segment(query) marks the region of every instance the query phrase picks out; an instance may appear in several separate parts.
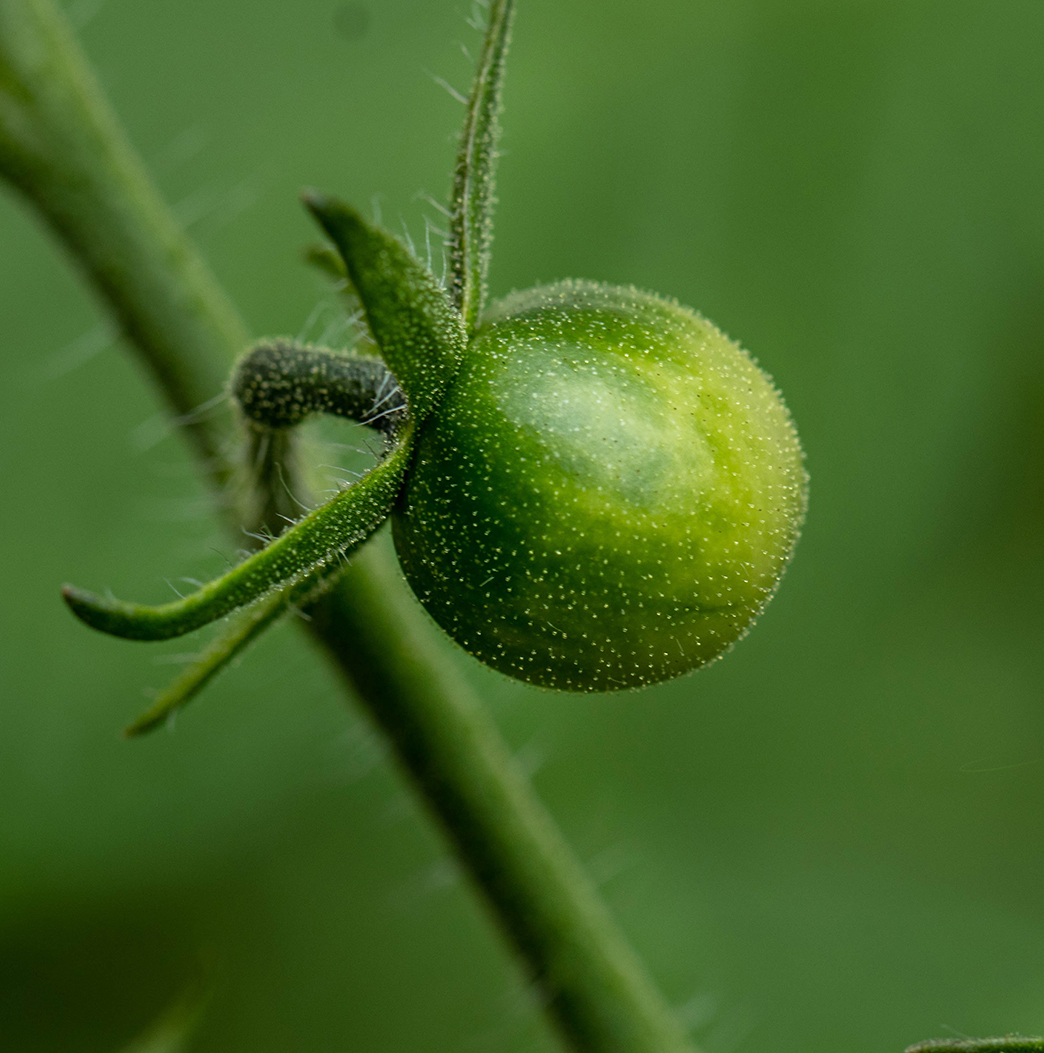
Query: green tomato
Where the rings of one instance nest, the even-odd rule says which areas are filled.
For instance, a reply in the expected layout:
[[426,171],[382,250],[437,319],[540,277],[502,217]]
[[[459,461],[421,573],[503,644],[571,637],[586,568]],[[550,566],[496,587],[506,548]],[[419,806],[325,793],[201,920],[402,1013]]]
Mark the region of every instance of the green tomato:
[[488,312],[467,351],[461,370],[432,419],[426,423],[393,522],[395,543],[406,578],[434,621],[471,654],[508,675],[552,689],[606,691],[652,683],[683,674],[718,657],[744,634],[773,593],[798,537],[807,502],[802,450],[789,413],[770,380],[741,348],[700,316],[678,304],[632,289],[571,280],[511,295]]

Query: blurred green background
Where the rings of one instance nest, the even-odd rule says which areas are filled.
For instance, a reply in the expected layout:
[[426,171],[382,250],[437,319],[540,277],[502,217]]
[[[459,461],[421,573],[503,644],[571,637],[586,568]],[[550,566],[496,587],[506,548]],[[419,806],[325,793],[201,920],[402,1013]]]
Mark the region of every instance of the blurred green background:
[[[933,1035],[1044,1031],[1044,63],[1044,6],[1037,0],[520,0],[508,79],[493,294],[569,275],[641,285],[696,306],[755,353],[783,389],[805,442],[813,487],[807,530],[780,593],[750,638],[713,668],[653,690],[597,698],[542,693],[502,679],[457,654],[654,974],[709,1053],[884,1053]],[[556,1044],[503,945],[379,743],[292,625],[271,633],[168,731],[128,744],[118,733],[187,647],[133,645],[86,631],[63,610],[56,589],[63,580],[143,599],[164,597],[164,578],[212,573],[230,547],[214,525],[183,448],[162,422],[156,397],[51,237],[7,190],[0,199],[0,566],[0,1047],[13,1053],[115,1051],[157,1014],[204,959],[217,987],[195,1048],[208,1052],[550,1051]],[[297,255],[314,234],[295,197],[304,184],[338,193],[424,238],[425,193],[444,197],[461,108],[431,77],[466,90],[476,40],[463,1],[78,0],[67,7],[133,140],[257,334],[336,335],[336,305]]]

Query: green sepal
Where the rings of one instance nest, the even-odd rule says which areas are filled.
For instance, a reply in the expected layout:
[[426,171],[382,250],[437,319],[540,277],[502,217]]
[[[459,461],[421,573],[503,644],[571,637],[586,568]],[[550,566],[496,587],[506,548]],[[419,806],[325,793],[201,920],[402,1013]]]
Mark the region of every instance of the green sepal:
[[412,451],[414,428],[408,424],[397,447],[388,457],[324,505],[310,513],[280,537],[221,577],[182,599],[156,607],[101,597],[66,584],[62,591],[64,599],[77,616],[92,628],[130,640],[163,640],[188,633],[253,602],[274,590],[295,586],[311,574],[322,577],[339,569],[340,561],[364,543],[386,519],[400,491]]
[[434,276],[395,237],[365,221],[354,209],[336,199],[309,193],[303,199],[340,252],[351,280],[363,304],[371,332],[406,396],[410,415],[419,424],[436,406],[461,364],[467,340],[462,317]]
[[461,313],[468,333],[473,333],[484,305],[492,235],[492,215],[495,202],[494,181],[500,130],[501,90],[513,16],[513,0],[495,0],[490,4],[487,27],[461,134],[451,193],[448,249],[450,254],[449,289],[452,300]]
[[306,247],[302,254],[303,260],[315,268],[327,278],[336,282],[343,282],[349,279],[343,259],[335,251],[324,245],[313,244]]

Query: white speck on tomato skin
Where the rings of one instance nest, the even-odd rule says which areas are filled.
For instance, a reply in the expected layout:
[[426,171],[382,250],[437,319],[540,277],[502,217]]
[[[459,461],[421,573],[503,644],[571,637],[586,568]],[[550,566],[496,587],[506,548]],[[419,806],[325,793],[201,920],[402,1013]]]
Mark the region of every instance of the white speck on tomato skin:
[[742,636],[771,596],[796,544],[804,514],[807,488],[801,450],[791,419],[771,381],[746,354],[705,319],[676,304],[638,291],[586,282],[565,282],[512,295],[491,310],[469,347],[459,376],[419,438],[417,456],[392,523],[405,576],[430,614],[454,639],[481,660],[509,675],[547,687],[571,690],[617,690],[678,676],[716,658]]

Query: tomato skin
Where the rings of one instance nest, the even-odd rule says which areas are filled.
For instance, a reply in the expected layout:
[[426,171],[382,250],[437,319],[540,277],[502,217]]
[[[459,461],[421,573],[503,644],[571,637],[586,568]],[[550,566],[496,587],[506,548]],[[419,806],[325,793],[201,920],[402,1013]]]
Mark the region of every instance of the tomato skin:
[[571,280],[514,294],[490,310],[468,348],[460,373],[419,438],[416,459],[393,517],[394,540],[407,581],[435,621],[472,655],[507,674],[551,689],[613,691],[675,677],[715,659],[743,635],[770,597],[791,555],[804,517],[807,485],[800,445],[788,412],[770,380],[736,344],[691,310],[637,290]]

